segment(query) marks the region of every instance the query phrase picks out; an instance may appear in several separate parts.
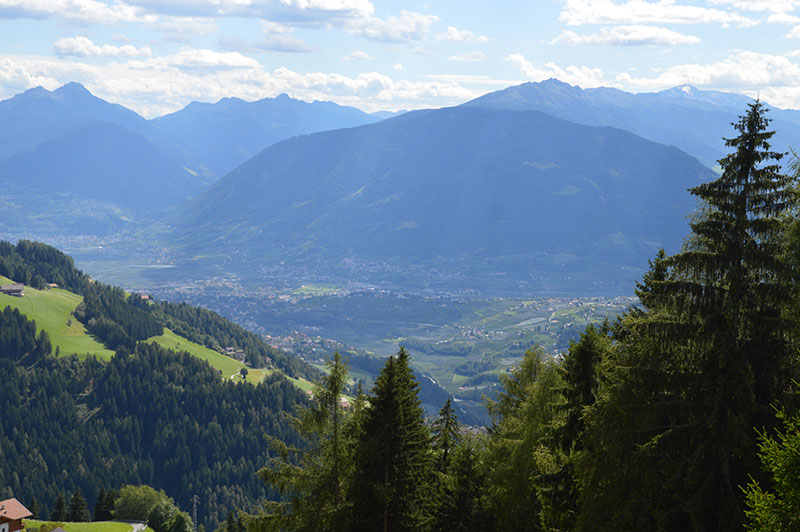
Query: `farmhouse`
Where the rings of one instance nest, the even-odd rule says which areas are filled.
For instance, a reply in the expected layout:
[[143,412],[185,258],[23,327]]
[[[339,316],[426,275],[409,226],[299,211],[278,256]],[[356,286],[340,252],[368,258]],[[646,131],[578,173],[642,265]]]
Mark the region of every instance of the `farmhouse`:
[[22,297],[24,294],[24,286],[21,282],[9,285],[4,285],[0,286],[0,293],[14,296],[18,297]]
[[23,518],[31,517],[32,513],[15,498],[0,501],[0,532],[17,532],[24,529]]

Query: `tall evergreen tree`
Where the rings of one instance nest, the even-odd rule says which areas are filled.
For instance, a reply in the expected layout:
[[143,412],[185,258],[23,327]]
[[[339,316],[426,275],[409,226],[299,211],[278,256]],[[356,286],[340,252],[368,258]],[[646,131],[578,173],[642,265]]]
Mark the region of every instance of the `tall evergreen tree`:
[[27,507],[28,509],[31,513],[31,519],[38,519],[39,510],[38,506],[38,502],[35,496],[30,500],[30,501]]
[[93,517],[93,521],[103,521],[110,520],[110,512],[106,513],[105,503],[106,495],[106,490],[104,486],[101,486],[98,492],[94,509]]
[[349,526],[350,504],[346,497],[352,468],[352,446],[347,446],[346,417],[342,404],[342,394],[346,385],[348,369],[340,354],[336,352],[328,365],[328,372],[314,387],[312,405],[298,415],[297,424],[301,431],[309,439],[310,449],[293,448],[275,441],[275,445],[280,452],[280,456],[258,472],[263,481],[277,488],[279,492],[289,497],[287,502],[268,502],[263,513],[250,519],[250,528],[256,530],[291,530],[328,531],[347,530]]
[[452,406],[452,397],[448,397],[437,418],[432,424],[433,444],[433,449],[439,453],[437,461],[437,468],[440,472],[444,472],[449,466],[450,462],[450,453],[460,440],[458,419]]
[[587,418],[591,426],[589,439],[595,451],[582,465],[583,528],[592,530],[599,519],[619,530],[654,528],[669,530],[739,530],[743,521],[741,485],[747,482],[748,474],[757,474],[753,426],[771,426],[770,407],[786,391],[795,360],[791,343],[790,296],[791,266],[784,260],[785,232],[794,197],[791,180],[779,171],[780,154],[772,151],[764,106],[756,101],[734,126],[739,135],[726,141],[733,153],[720,160],[722,175],[716,180],[690,189],[703,202],[691,224],[692,232],[683,250],[674,256],[659,255],[638,290],[644,308],[628,315],[618,332],[620,343],[605,368],[606,394]]
[[59,522],[67,520],[67,509],[65,497],[63,492],[60,492],[57,499],[52,512],[49,517],[50,521]]
[[72,496],[67,512],[67,521],[74,522],[89,522],[91,519],[86,500],[82,493],[81,489],[78,486]]
[[401,347],[397,355],[389,357],[375,383],[364,416],[362,433],[356,453],[356,467],[353,491],[354,515],[354,528],[358,530],[408,531],[429,529],[432,516],[431,500],[428,496],[431,482],[432,466],[430,459],[430,434],[424,422],[423,412],[418,397],[418,385],[410,369],[408,353]]

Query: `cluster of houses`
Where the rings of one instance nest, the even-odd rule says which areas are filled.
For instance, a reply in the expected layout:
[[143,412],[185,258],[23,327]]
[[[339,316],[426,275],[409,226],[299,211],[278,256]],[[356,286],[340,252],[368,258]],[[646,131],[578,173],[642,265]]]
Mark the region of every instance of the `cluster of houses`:
[[28,509],[15,498],[0,501],[0,532],[18,532],[24,530],[25,526],[22,522],[22,519],[30,517],[33,515]]
[[[4,285],[0,286],[0,293],[13,296],[20,297],[24,296],[24,285],[21,283],[14,283],[16,284]],[[2,532],[1,528],[0,532]]]
[[223,354],[236,359],[240,361],[245,361],[245,355],[244,350],[232,347],[224,347],[223,350]]

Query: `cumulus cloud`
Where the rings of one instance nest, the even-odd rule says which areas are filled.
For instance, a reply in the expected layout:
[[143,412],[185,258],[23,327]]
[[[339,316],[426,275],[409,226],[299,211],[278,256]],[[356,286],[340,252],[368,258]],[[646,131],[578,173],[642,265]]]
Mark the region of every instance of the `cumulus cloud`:
[[396,63],[393,68],[396,71],[402,71],[404,68],[402,64],[400,63]]
[[173,54],[157,57],[142,61],[132,61],[127,64],[130,68],[140,70],[170,70],[203,71],[245,69],[259,69],[260,65],[257,61],[238,52],[219,52],[206,49],[184,48]]
[[169,41],[180,42],[187,42],[191,41],[193,37],[211,34],[218,30],[218,25],[213,21],[206,18],[196,17],[170,17],[163,20],[157,24],[157,28],[164,34],[164,38]]
[[475,62],[484,60],[487,56],[485,54],[479,51],[473,51],[460,55],[448,57],[452,61],[467,62]]
[[437,40],[441,41],[464,42],[471,42],[484,43],[489,41],[489,38],[485,35],[476,36],[471,30],[460,30],[453,26],[449,26],[445,32],[437,36]]
[[349,62],[355,60],[372,60],[376,59],[365,52],[361,50],[354,50],[349,54],[341,58],[341,61]]
[[114,57],[128,57],[151,56],[152,52],[150,48],[146,46],[138,48],[132,45],[117,46],[108,44],[100,45],[94,43],[89,39],[82,36],[77,37],[63,38],[55,41],[53,48],[56,55],[82,57],[86,58],[99,56]]
[[374,13],[374,7],[369,0],[126,0],[128,4],[134,5],[154,13],[178,16],[199,17],[255,17],[279,21],[293,21],[298,23],[319,24],[349,19],[371,17]]
[[439,21],[439,16],[429,15],[402,10],[399,16],[389,16],[386,20],[375,17],[370,17],[356,22],[349,30],[350,34],[358,35],[376,41],[396,43],[424,40],[429,32],[431,25]]
[[536,66],[519,53],[511,53],[505,59],[515,65],[521,72],[525,76],[531,81],[540,81],[552,78],[556,78],[567,83],[580,86],[584,88],[602,86],[604,83],[604,74],[602,70],[598,68],[592,68],[584,66],[572,66],[562,67],[552,62],[548,62],[540,66]]
[[571,26],[590,24],[663,24],[678,23],[682,24],[701,23],[719,23],[724,25],[733,24],[742,27],[757,25],[756,21],[736,13],[718,9],[678,4],[673,0],[660,0],[656,1],[632,0],[617,1],[613,0],[564,0],[564,7],[559,16],[560,21]]
[[157,20],[157,16],[145,14],[135,7],[124,3],[116,3],[110,4],[95,0],[0,0],[0,18],[57,18],[88,23],[143,22],[151,23]]
[[800,1],[796,0],[709,0],[711,5],[728,5],[741,10],[760,12],[781,13],[786,13],[791,11],[800,7]]
[[686,35],[661,27],[642,25],[626,25],[609,28],[603,28],[597,33],[586,35],[580,35],[571,31],[564,31],[550,44],[563,43],[573,45],[589,44],[604,45],[629,45],[668,46],[683,44],[695,44],[701,42],[697,36]]
[[654,77],[633,77],[626,73],[619,74],[615,80],[631,87],[644,90],[654,90],[686,83],[699,86],[708,86],[723,87],[727,89],[749,89],[756,90],[768,87],[794,87],[800,75],[800,67],[786,56],[756,53],[751,51],[739,50],[731,53],[723,60],[705,64],[685,64],[672,66]]

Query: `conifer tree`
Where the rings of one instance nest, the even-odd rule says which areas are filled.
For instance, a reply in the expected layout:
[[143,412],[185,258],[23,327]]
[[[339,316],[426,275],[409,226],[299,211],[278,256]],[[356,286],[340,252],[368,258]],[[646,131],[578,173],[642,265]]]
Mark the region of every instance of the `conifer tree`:
[[74,522],[87,522],[91,520],[86,501],[79,486],[72,495],[66,517],[67,521]]
[[794,372],[796,362],[791,339],[790,284],[795,276],[785,257],[785,232],[794,206],[792,179],[781,173],[778,163],[782,155],[771,150],[766,109],[756,101],[734,126],[738,134],[725,142],[733,151],[720,161],[722,176],[690,190],[702,203],[691,224],[692,232],[682,252],[670,257],[660,252],[637,292],[643,308],[628,314],[617,332],[618,346],[604,366],[603,380],[607,383],[602,400],[588,413],[588,444],[594,451],[582,462],[582,528],[589,529],[600,520],[619,530],[739,530],[743,520],[741,487],[756,470],[754,427],[771,427],[770,405],[782,397]]
[[31,519],[38,519],[39,510],[38,507],[38,502],[35,496],[34,495],[30,501],[27,507],[28,509],[31,513]]
[[51,520],[49,521],[60,522],[67,520],[67,510],[65,497],[63,492],[60,492],[57,499],[54,507],[49,518]]
[[94,509],[93,521],[103,521],[110,520],[110,513],[106,514],[105,502],[106,496],[106,491],[104,486],[101,486],[98,492]]
[[249,528],[257,531],[290,529],[294,530],[323,531],[347,530],[349,526],[349,502],[346,497],[352,468],[352,446],[347,446],[346,417],[342,404],[342,396],[347,379],[348,366],[337,351],[328,365],[328,372],[314,388],[312,405],[301,413],[296,421],[298,427],[310,440],[310,451],[291,447],[277,441],[273,442],[281,456],[259,471],[260,478],[290,498],[287,502],[267,502],[264,513],[249,518]]
[[449,466],[450,460],[449,454],[458,443],[460,439],[459,432],[460,429],[457,417],[452,406],[452,397],[448,397],[437,418],[432,424],[433,444],[433,449],[439,453],[437,464],[437,468],[440,472],[444,472]]
[[375,383],[364,416],[362,433],[356,453],[356,467],[353,491],[354,517],[354,528],[358,530],[408,531],[429,529],[433,511],[429,493],[432,470],[430,459],[430,434],[424,422],[423,412],[418,397],[418,385],[410,369],[408,353],[401,347],[397,355],[389,357]]

